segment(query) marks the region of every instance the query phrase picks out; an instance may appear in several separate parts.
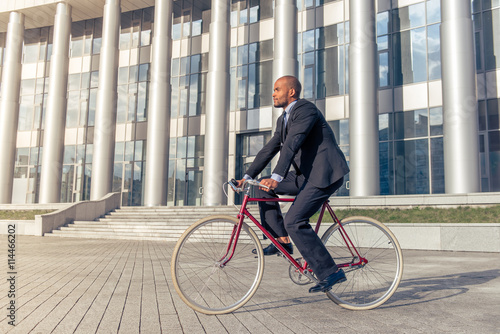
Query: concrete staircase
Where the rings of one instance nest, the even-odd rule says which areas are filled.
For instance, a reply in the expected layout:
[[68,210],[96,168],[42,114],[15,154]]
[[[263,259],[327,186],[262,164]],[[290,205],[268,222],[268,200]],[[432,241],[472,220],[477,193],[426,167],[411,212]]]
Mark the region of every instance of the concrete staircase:
[[[202,218],[212,215],[228,215],[236,218],[238,211],[234,206],[221,206],[217,207],[123,207],[109,213],[95,221],[76,221],[44,235],[48,237],[64,237],[89,238],[144,240],[173,241],[177,241],[183,232],[193,223]],[[249,210],[256,218],[260,220],[257,205],[253,206],[248,206]]]

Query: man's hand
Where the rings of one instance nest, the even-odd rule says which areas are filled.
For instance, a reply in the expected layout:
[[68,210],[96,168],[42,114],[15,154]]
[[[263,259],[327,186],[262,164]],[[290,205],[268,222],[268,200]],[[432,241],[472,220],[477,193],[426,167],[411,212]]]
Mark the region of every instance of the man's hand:
[[259,189],[263,190],[267,192],[274,189],[278,186],[279,183],[275,180],[271,178],[267,178],[269,179],[262,179],[260,182],[260,184],[264,185],[270,188],[259,187]]
[[[238,188],[242,188],[242,186],[245,181],[244,177],[243,179],[239,180],[235,180],[236,182],[237,189]],[[234,189],[232,187],[230,188],[233,189],[234,192]]]

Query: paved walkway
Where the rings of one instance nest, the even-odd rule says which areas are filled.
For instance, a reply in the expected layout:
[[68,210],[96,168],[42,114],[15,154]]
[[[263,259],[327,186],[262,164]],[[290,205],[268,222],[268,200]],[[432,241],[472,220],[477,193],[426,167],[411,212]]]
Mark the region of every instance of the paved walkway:
[[15,328],[8,324],[9,290],[7,259],[7,235],[0,235],[0,248],[3,252],[0,292],[0,333],[190,333],[418,333],[498,333],[500,326],[500,253],[439,252],[433,251],[405,251],[405,272],[400,287],[390,301],[375,310],[356,312],[342,309],[321,294],[312,295],[307,292],[308,286],[297,286],[288,279],[288,263],[277,257],[266,258],[266,267],[263,282],[253,299],[243,308],[232,314],[220,316],[208,316],[194,312],[181,301],[173,288],[170,275],[170,260],[173,244],[149,241],[66,239],[18,236],[16,244]]

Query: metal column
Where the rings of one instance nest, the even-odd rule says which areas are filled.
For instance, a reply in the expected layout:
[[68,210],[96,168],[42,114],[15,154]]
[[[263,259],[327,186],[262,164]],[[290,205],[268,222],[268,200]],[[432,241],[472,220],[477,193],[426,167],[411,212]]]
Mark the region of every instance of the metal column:
[[148,206],[167,205],[168,164],[169,160],[170,107],[171,95],[170,79],[171,75],[171,39],[172,11],[173,3],[168,0],[156,0],[155,5],[154,34],[152,46],[153,53],[151,67],[151,75],[148,116],[147,149],[144,200],[144,205]]
[[351,0],[349,4],[350,18],[349,80],[349,113],[350,163],[350,196],[363,196],[376,195],[380,193],[379,169],[378,104],[378,68],[376,38],[376,20],[375,1],[357,0]]
[[469,1],[441,0],[441,51],[444,137],[443,139],[445,177],[445,193],[463,193],[478,192],[480,188],[479,159],[478,128],[476,78],[474,55],[474,47],[473,25],[471,17],[471,6]]
[[[275,0],[275,7],[274,30],[274,48],[273,71],[273,87],[275,81],[281,77],[287,75],[298,77],[297,44],[297,37],[298,29],[296,0]],[[273,129],[275,129],[277,118],[282,114],[282,109],[273,108]],[[277,162],[276,158],[273,165]]]
[[51,63],[55,65],[50,67],[48,100],[45,118],[42,166],[40,184],[40,203],[56,203],[60,201],[62,168],[63,163],[64,143],[65,126],[67,103],[67,88],[69,57],[69,48],[71,29],[71,7],[68,3],[57,3],[57,10],[54,23],[53,46],[51,58]]
[[100,58],[98,90],[95,117],[94,140],[94,146],[92,170],[91,191],[91,200],[96,200],[111,192],[112,188],[114,160],[115,139],[117,104],[117,76],[118,70],[120,15],[120,0],[106,0],[104,8],[102,42]]
[[24,14],[16,12],[11,12],[8,25],[6,39],[5,56],[3,65],[0,110],[0,157],[2,160],[0,164],[0,203],[11,203],[12,199],[15,158],[17,135],[19,112],[19,102],[22,62],[22,49],[24,37]]
[[207,83],[207,104],[205,137],[203,191],[204,205],[212,206],[226,204],[226,198],[222,190],[223,183],[227,181],[228,171],[229,95],[229,47],[230,27],[229,22],[230,14],[230,0],[212,0],[210,31],[209,68]]

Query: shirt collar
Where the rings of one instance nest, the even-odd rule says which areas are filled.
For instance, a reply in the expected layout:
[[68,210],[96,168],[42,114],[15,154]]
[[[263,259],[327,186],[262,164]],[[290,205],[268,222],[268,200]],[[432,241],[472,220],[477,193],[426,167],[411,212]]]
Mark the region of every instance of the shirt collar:
[[289,114],[291,110],[295,104],[298,100],[296,100],[292,102],[285,108],[285,113]]

